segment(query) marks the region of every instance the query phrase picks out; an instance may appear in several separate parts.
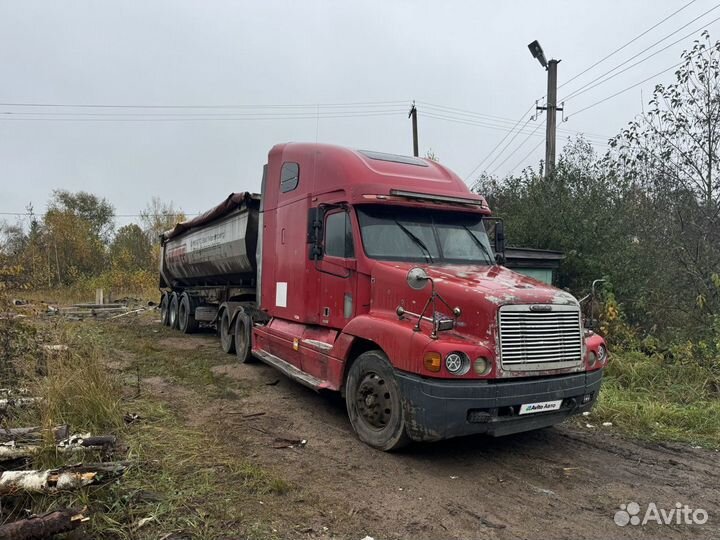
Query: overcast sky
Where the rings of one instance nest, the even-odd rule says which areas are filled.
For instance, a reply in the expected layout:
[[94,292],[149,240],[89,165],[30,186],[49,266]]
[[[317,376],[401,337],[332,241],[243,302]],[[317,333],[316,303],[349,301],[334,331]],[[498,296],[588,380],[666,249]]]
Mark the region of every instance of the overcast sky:
[[[262,165],[272,144],[289,141],[317,141],[403,154],[412,152],[411,127],[406,113],[413,99],[418,102],[421,155],[431,149],[443,163],[465,178],[496,146],[519,118],[525,127],[501,155],[490,155],[481,168],[501,175],[538,162],[543,156],[544,117],[527,123],[533,102],[545,94],[546,73],[531,56],[526,45],[537,38],[549,57],[559,58],[560,85],[683,6],[689,0],[617,1],[345,1],[64,1],[0,0],[0,206],[0,212],[22,212],[29,202],[42,212],[53,189],[86,190],[108,198],[120,214],[136,214],[154,195],[173,202],[189,213],[205,210],[233,191],[259,190]],[[641,89],[647,103],[655,82],[671,81],[674,69],[584,112],[577,112],[678,62],[682,49],[691,47],[691,36],[567,102],[563,129],[587,133],[593,142],[614,135],[641,110]],[[697,0],[623,50],[559,89],[561,99],[669,34],[678,32],[622,67],[628,67],[686,35],[708,28],[714,41],[720,36],[720,9],[711,11],[682,30],[677,30],[716,5],[715,0]],[[236,108],[108,108],[20,107],[17,103],[73,105],[232,106]],[[559,133],[559,148],[568,133]]]

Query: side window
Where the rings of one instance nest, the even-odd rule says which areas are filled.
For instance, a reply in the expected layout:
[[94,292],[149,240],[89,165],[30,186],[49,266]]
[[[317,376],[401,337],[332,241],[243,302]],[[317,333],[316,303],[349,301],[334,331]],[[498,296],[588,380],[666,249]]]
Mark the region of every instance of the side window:
[[327,216],[325,224],[325,255],[334,256],[344,258],[354,258],[354,246],[350,218],[348,212],[335,212]]
[[290,192],[297,188],[299,181],[299,167],[298,163],[291,162],[287,162],[282,165],[280,177],[281,191],[283,193]]

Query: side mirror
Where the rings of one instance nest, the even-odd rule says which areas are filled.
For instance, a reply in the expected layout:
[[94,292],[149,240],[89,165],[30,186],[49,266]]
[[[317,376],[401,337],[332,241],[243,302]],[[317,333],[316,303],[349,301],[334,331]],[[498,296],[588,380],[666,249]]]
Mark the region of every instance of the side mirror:
[[308,251],[310,260],[317,260],[322,258],[322,233],[324,213],[320,207],[313,207],[308,210],[308,218],[307,241],[309,245],[309,249]]
[[494,238],[495,244],[494,248],[496,261],[497,264],[504,264],[505,260],[505,242],[504,223],[501,221],[497,221],[495,225],[495,231]]
[[415,267],[410,270],[407,275],[406,279],[409,287],[414,290],[421,290],[425,288],[430,278],[425,271],[425,270],[419,267]]

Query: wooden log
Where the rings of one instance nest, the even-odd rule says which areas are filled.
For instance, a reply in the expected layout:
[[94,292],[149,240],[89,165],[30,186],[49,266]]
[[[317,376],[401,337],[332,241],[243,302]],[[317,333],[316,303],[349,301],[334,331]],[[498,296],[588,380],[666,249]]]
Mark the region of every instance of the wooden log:
[[68,466],[55,469],[39,470],[7,471],[0,473],[0,496],[16,495],[20,493],[30,493],[53,494],[59,491],[78,489],[82,487],[97,483],[103,480],[123,473],[130,465],[126,462],[112,462],[106,463]]
[[[74,435],[57,442],[57,450],[60,452],[75,452],[87,450],[101,450],[109,446],[115,445],[116,437],[110,435],[92,437],[89,433],[82,435]],[[36,454],[41,450],[41,446],[37,444],[19,444],[15,441],[8,441],[10,442],[0,443],[0,462],[13,460],[31,457]]]
[[20,520],[0,526],[0,540],[29,540],[34,539],[47,538],[73,530],[89,520],[86,515],[87,509],[62,509],[42,515]]
[[[10,428],[0,428],[0,443],[13,441],[17,442],[36,441],[42,439],[44,429],[39,426],[31,426],[33,427]],[[67,424],[53,427],[52,431],[55,441],[59,442],[69,437],[69,426]]]

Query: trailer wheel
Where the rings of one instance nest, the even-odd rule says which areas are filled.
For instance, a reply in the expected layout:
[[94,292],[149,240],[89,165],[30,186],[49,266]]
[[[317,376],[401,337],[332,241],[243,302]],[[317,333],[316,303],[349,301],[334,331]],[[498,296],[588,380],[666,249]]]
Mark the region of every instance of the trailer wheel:
[[161,297],[160,308],[161,324],[165,326],[169,326],[169,304],[170,300],[168,294],[164,292]]
[[195,318],[192,307],[192,303],[188,294],[187,293],[183,293],[180,299],[178,314],[178,326],[181,332],[188,334],[196,331],[198,327],[198,324]]
[[396,450],[406,445],[410,440],[406,433],[403,406],[399,386],[394,375],[394,371],[385,354],[373,349],[358,356],[349,371],[346,383],[346,405],[351,424],[360,440],[373,447],[385,451]]
[[178,329],[178,321],[179,299],[177,293],[173,292],[170,296],[169,309],[168,320],[170,328],[174,329]]
[[230,325],[231,325],[230,317],[228,309],[224,309],[220,318],[219,327],[220,338],[222,350],[226,353],[231,354],[235,351],[234,336],[234,332]]
[[252,321],[250,317],[245,311],[241,309],[236,316],[234,331],[234,341],[236,354],[239,361],[243,363],[253,362],[254,358],[251,353],[251,339]]

